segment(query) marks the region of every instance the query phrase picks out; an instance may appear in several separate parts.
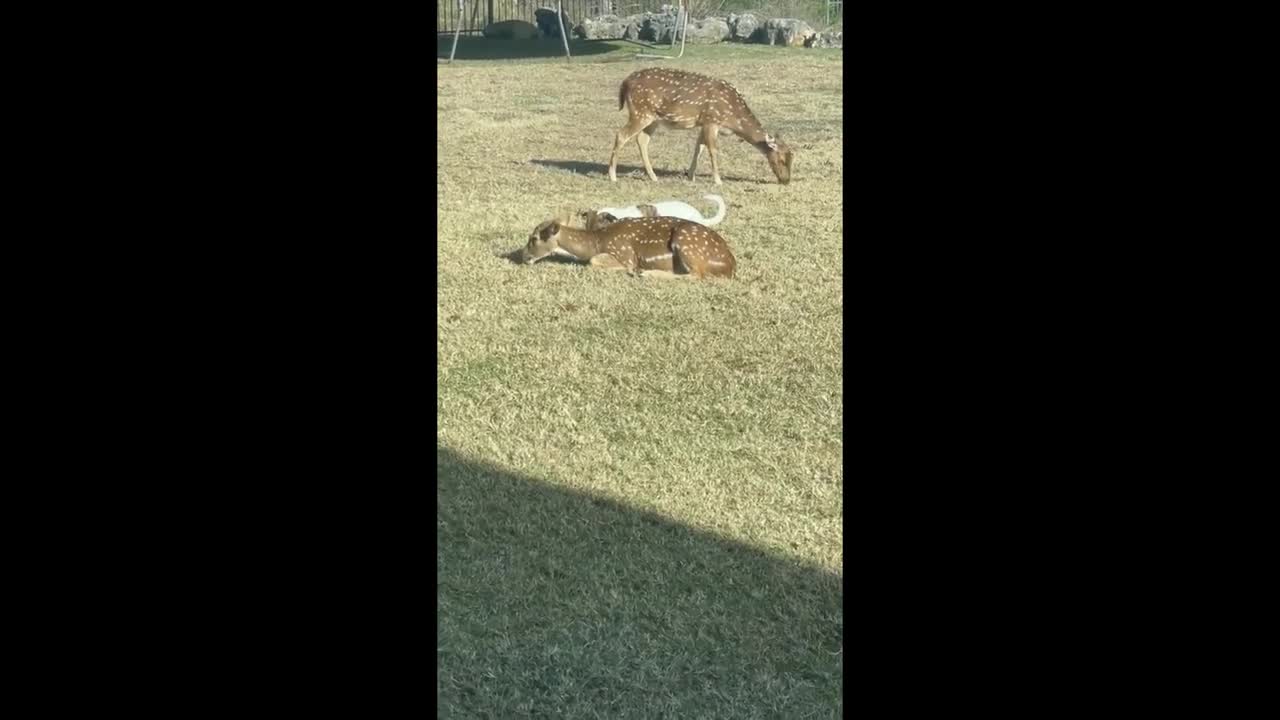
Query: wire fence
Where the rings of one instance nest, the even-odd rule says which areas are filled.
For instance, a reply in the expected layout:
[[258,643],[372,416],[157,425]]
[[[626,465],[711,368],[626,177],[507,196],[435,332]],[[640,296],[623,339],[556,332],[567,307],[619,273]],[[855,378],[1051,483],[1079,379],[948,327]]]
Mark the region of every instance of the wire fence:
[[826,25],[831,26],[837,22],[842,25],[843,15],[843,0],[827,0],[826,4]]
[[[764,17],[801,18],[820,30],[843,25],[843,0],[686,0],[690,19],[699,19],[713,16],[724,17],[732,13],[752,12]],[[556,0],[437,0],[437,33],[452,33],[460,27],[462,33],[480,33],[487,24],[507,20],[522,20],[535,23],[535,12],[539,7],[555,8]],[[677,0],[562,0],[562,7],[573,23],[579,22],[583,18],[610,15],[626,16],[648,12],[657,12],[665,5],[677,5]]]

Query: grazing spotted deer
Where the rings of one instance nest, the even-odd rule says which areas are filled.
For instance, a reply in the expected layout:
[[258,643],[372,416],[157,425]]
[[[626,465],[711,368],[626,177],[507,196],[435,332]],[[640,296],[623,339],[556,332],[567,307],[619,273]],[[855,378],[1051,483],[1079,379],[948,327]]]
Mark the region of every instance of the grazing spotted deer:
[[530,264],[554,254],[566,256],[598,268],[622,270],[661,277],[700,278],[707,276],[732,278],[736,268],[736,260],[725,240],[713,230],[702,225],[678,218],[666,217],[624,218],[597,230],[574,229],[557,220],[547,220],[535,228],[522,252],[523,262]]
[[627,106],[630,120],[617,134],[609,166],[609,179],[616,182],[616,167],[619,150],[632,138],[636,138],[645,170],[651,180],[657,180],[648,155],[648,142],[659,126],[683,129],[700,128],[688,174],[689,180],[694,178],[702,145],[708,148],[715,185],[722,184],[718,168],[716,137],[721,128],[730,130],[762,153],[781,184],[789,184],[794,152],[778,139],[766,133],[738,91],[726,82],[695,73],[665,68],[649,68],[632,73],[622,82],[619,92],[619,110]]

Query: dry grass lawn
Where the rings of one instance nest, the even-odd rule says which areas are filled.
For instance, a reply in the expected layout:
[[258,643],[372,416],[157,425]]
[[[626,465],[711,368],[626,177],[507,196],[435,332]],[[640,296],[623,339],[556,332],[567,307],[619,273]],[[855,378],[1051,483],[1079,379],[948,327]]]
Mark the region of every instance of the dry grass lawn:
[[[607,62],[635,51],[621,42],[614,50],[565,63],[559,59],[461,62],[438,67],[437,386],[439,709],[442,717],[836,717],[842,705],[842,276],[842,54],[838,51],[691,45],[681,61]],[[730,207],[719,230],[738,256],[737,279],[690,282],[643,279],[556,261],[523,267],[505,259],[539,222],[563,211],[679,198],[712,213],[705,193],[720,193]],[[791,185],[778,185],[762,156],[732,135],[720,138],[721,187],[713,185],[705,152],[694,183],[676,175],[689,165],[694,132],[660,130],[649,147],[661,182],[644,180],[634,141],[623,151],[616,185],[604,175],[614,135],[627,118],[617,107],[618,83],[637,68],[662,62],[729,80],[741,91],[763,124],[798,150]]]

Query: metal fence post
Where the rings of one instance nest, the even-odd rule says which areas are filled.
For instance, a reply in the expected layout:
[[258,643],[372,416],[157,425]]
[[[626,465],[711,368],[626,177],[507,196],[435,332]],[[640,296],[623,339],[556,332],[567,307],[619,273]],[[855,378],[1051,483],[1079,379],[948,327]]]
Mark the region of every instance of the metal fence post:
[[564,26],[564,12],[561,0],[557,0],[557,22],[560,29],[563,42],[566,54],[566,62],[571,62],[571,57],[568,43],[566,29]]
[[461,31],[463,18],[465,13],[464,8],[464,0],[458,0],[458,8],[459,12],[457,25],[448,62],[449,65],[453,62],[456,51],[459,36]]

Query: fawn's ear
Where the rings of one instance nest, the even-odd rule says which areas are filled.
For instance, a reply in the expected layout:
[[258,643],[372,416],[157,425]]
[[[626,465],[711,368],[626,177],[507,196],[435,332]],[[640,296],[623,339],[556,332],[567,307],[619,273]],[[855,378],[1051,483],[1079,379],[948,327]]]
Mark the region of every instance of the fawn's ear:
[[777,139],[767,133],[765,137],[765,142],[767,146],[771,150],[778,150]]
[[553,220],[546,225],[540,232],[539,235],[540,239],[544,240],[558,233],[560,229],[560,225],[558,221]]

